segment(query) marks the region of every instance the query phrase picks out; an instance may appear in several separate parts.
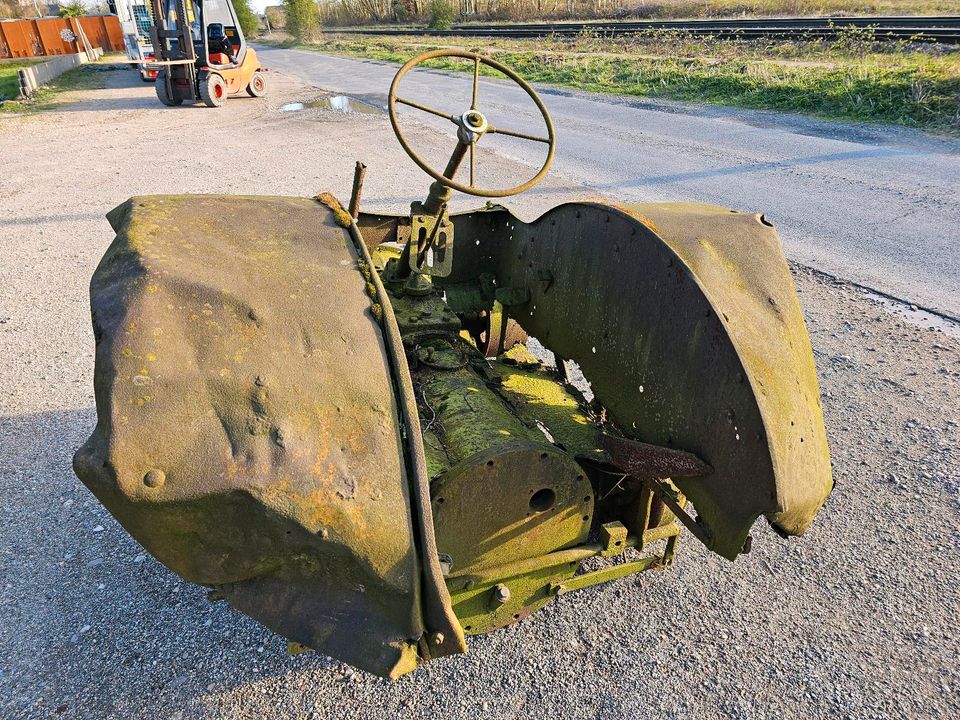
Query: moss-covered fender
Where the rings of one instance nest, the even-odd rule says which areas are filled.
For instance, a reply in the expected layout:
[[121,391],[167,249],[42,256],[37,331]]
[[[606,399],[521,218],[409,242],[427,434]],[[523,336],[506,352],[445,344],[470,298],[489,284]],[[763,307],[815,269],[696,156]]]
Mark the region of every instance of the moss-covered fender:
[[622,431],[638,440],[692,452],[715,468],[707,477],[675,479],[678,487],[692,500],[711,549],[732,560],[741,551],[753,522],[762,514],[782,533],[800,534],[808,527],[833,486],[812,349],[794,285],[775,230],[762,216],[691,203],[612,206],[601,203],[573,203],[557,207],[532,223],[489,221],[498,231],[498,241],[481,252],[495,268],[499,287],[526,288],[529,301],[510,308],[510,314],[549,349],[578,363],[596,396]]
[[[217,588],[231,604],[288,638],[378,674],[393,677],[415,668],[423,636],[438,629],[424,618],[422,565],[393,378],[381,331],[349,228],[339,225],[332,209],[309,199],[205,196],[156,196],[131,199],[108,214],[117,236],[91,279],[91,298],[96,347],[95,387],[98,422],[94,433],[73,459],[77,474],[140,544],[186,580]],[[445,647],[433,649],[433,655],[465,649],[457,626],[445,629]]]

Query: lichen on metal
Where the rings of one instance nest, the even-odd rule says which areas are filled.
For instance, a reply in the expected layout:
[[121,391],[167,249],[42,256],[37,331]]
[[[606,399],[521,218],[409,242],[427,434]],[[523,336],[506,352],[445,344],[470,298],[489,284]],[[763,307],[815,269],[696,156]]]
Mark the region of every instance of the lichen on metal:
[[352,218],[348,212],[344,210],[338,199],[330,193],[326,192],[322,192],[313,198],[330,209],[337,224],[345,228],[349,228],[352,223]]
[[[458,144],[425,200],[401,216],[358,212],[362,174],[358,171],[350,213],[328,192],[312,198],[157,195],[130,199],[108,215],[117,235],[91,280],[97,426],[73,460],[78,476],[138,541],[162,563],[289,639],[291,651],[310,647],[391,679],[427,661],[467,651],[464,636],[510,626],[567,593],[673,564],[682,529],[730,560],[750,550],[752,523],[763,514],[783,535],[804,533],[833,486],[810,342],[779,240],[765,218],[701,204],[610,205],[600,201],[563,204],[528,223],[498,205],[449,216],[450,188],[501,196],[473,185],[474,144],[492,128],[476,107],[480,64],[502,67],[467,51],[434,51],[404,66],[396,82],[420,60],[450,55],[474,60],[473,108],[449,119],[458,125]],[[547,145],[547,160],[527,188],[544,176],[556,143],[549,114],[534,90],[507,69],[540,110],[549,131],[545,137],[495,130]],[[470,152],[470,186],[451,179]],[[395,83],[390,95],[392,121],[399,102]]]
[[424,631],[417,610],[419,577],[396,403],[380,330],[368,312],[370,301],[350,243],[329,210],[307,199],[162,196],[129,200],[109,215],[118,235],[91,282],[96,352],[97,430],[74,457],[78,476],[151,553],[188,580],[218,588],[233,605],[290,638],[386,676],[408,671],[416,664],[415,642]]
[[[597,398],[623,433],[648,442],[689,451],[708,461],[717,471],[709,483],[695,478],[678,483],[695,505],[701,522],[712,529],[712,549],[731,559],[740,552],[754,519],[763,514],[783,532],[797,535],[807,527],[833,486],[812,353],[790,275],[773,229],[756,217],[706,205],[654,204],[624,208],[577,203],[558,207],[531,224],[517,223],[501,247],[498,282],[529,287],[530,301],[510,309],[525,329],[551,350],[578,363]],[[542,279],[545,270],[553,277],[548,286]]]
[[[109,215],[118,235],[91,282],[96,349],[97,429],[74,459],[79,476],[148,550],[183,577],[218,589],[232,604],[290,639],[391,678],[434,656],[462,651],[462,633],[484,632],[520,620],[560,594],[672,562],[678,529],[669,505],[690,524],[674,486],[693,501],[697,515],[693,533],[721,555],[736,557],[755,518],[764,513],[785,532],[802,532],[830,488],[829,469],[809,342],[773,231],[758,218],[704,206],[617,208],[595,204],[564,205],[527,225],[500,208],[451,217],[461,239],[482,234],[480,255],[463,252],[473,269],[458,264],[423,295],[385,290],[359,233],[367,218],[342,226],[335,201],[205,196],[134,197]],[[544,366],[521,345],[491,360],[460,335],[461,326],[483,305],[535,336],[560,359],[576,361],[595,397],[590,406],[556,369]],[[667,540],[663,553],[573,579],[583,558],[611,556],[612,543],[588,544],[592,524],[633,533],[619,542],[638,549]],[[618,435],[640,441],[637,452],[612,451]],[[463,313],[457,316],[443,300],[445,281]],[[384,274],[400,256],[387,253]]]
[[[510,365],[505,363],[494,363],[493,371],[500,382],[499,390],[519,417],[529,424],[538,426],[543,433],[575,457],[603,460],[603,452],[599,443],[599,431],[595,419],[564,384],[558,382],[556,374],[538,365],[532,368],[527,364]],[[523,346],[519,344],[510,353],[514,358]]]

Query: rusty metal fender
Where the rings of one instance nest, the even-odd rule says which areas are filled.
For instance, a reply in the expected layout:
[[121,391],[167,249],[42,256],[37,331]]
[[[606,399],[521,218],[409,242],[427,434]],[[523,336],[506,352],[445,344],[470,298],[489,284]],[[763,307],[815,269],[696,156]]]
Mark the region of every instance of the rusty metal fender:
[[510,308],[510,315],[550,350],[579,364],[595,395],[622,431],[638,440],[692,452],[715,468],[709,476],[676,479],[676,485],[692,500],[711,549],[732,560],[742,550],[751,526],[761,514],[786,535],[803,533],[833,487],[812,349],[792,280],[775,231],[761,216],[700,204],[653,204],[616,207],[598,203],[573,203],[554,208],[533,223],[510,222],[493,252],[499,286],[528,288],[529,301]]
[[[74,459],[75,472],[132,535],[158,559],[187,580],[217,588],[232,605],[290,639],[380,675],[393,677],[416,668],[424,635],[433,629],[421,610],[424,586],[398,402],[384,339],[349,230],[338,224],[331,210],[309,199],[206,196],[156,196],[130,199],[107,216],[118,234],[90,282],[96,348],[95,380],[98,426]],[[451,634],[455,652],[464,648],[458,626]],[[446,614],[453,617],[445,590]]]

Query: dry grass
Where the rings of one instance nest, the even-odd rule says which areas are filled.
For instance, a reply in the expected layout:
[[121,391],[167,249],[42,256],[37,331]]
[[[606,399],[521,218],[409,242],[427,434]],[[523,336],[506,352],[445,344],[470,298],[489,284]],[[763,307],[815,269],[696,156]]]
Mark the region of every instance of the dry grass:
[[[957,0],[449,0],[461,22],[524,21],[603,18],[651,18],[666,19],[745,16],[902,15],[957,14]],[[401,22],[426,24],[428,2],[391,3],[383,0],[330,0],[321,3],[321,15],[326,25]]]
[[[786,42],[743,42],[697,38],[681,33],[655,33],[612,40],[588,36],[528,40],[444,39],[446,44],[481,51],[511,66],[528,80],[608,93],[656,97],[812,114],[823,117],[902,125],[960,135],[960,53],[956,49],[873,42],[870,32],[852,31],[834,41]],[[435,38],[333,35],[307,47],[328,52],[401,62],[424,50],[440,47]],[[454,70],[465,69],[455,61],[438,61],[435,66]]]

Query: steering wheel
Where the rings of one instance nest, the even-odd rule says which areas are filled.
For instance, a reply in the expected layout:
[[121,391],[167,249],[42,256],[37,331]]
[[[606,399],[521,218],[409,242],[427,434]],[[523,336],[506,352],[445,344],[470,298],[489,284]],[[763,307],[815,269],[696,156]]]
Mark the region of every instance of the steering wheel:
[[[402,66],[394,78],[389,91],[389,116],[394,131],[403,149],[418,166],[444,186],[472,195],[484,197],[505,197],[523,192],[533,187],[546,175],[553,160],[556,141],[552,120],[539,95],[516,72],[491,58],[463,50],[445,49],[421,53]],[[455,57],[474,60],[472,100],[470,108],[461,114],[450,114],[398,96],[398,88],[402,79],[415,67],[429,60],[447,57]],[[508,189],[496,189],[482,188],[475,185],[476,165],[476,144],[486,134],[500,134],[547,145],[547,156],[538,173],[524,183]],[[480,65],[486,65],[502,73],[521,87],[536,105],[546,126],[547,136],[538,136],[497,127],[490,123],[477,106],[480,70]],[[449,120],[457,126],[458,143],[443,173],[433,168],[414,151],[401,130],[397,114],[397,104],[408,106]],[[464,184],[452,180],[467,152],[470,156],[470,184]]]

